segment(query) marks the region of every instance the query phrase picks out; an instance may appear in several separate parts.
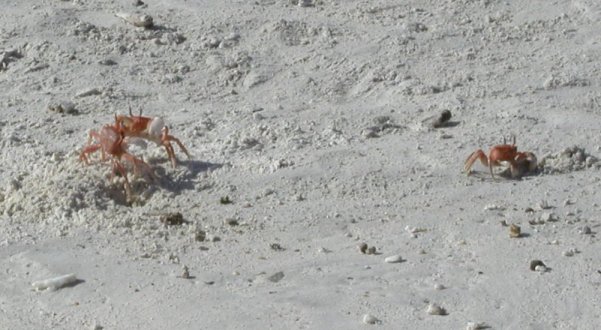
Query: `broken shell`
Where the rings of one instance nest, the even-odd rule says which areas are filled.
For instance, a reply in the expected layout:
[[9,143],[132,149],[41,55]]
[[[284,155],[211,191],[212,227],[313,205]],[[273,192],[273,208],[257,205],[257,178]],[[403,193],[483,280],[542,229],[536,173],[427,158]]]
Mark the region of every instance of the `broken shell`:
[[537,269],[537,267],[546,267],[546,265],[540,260],[532,260],[530,264],[530,270],[532,271],[536,271]]
[[363,323],[368,324],[374,324],[378,323],[379,320],[374,316],[370,314],[365,314],[363,317]]
[[368,246],[366,243],[362,243],[357,246],[357,247],[360,252],[364,254],[366,254]]
[[383,260],[387,263],[399,263],[403,261],[402,257],[399,255],[395,255],[387,257]]
[[510,231],[509,236],[512,238],[517,238],[521,237],[521,227],[514,224],[511,224],[509,230]]
[[153,19],[151,16],[147,15],[141,15],[141,16],[125,13],[117,13],[114,15],[137,27],[150,28],[153,26]]
[[433,303],[430,303],[427,308],[427,313],[431,315],[447,315],[447,311],[445,309],[438,305]]

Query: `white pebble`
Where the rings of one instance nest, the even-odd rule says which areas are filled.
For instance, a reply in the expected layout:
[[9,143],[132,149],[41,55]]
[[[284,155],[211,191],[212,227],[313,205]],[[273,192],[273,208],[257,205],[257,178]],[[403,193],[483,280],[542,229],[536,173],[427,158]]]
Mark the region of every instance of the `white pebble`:
[[67,285],[75,283],[77,279],[75,274],[69,274],[49,279],[38,281],[32,283],[32,287],[37,291],[46,290],[56,290]]
[[431,315],[446,315],[447,313],[445,309],[438,305],[433,303],[430,303],[427,308],[427,313]]
[[405,229],[405,231],[411,234],[419,233],[421,232],[425,232],[428,230],[424,228],[414,227],[406,226]]
[[399,255],[395,255],[387,257],[383,260],[387,263],[399,263],[403,261],[402,257]]
[[546,266],[542,265],[538,265],[535,267],[535,271],[542,273],[546,272],[547,270]]
[[443,290],[447,288],[443,285],[438,283],[434,285],[434,289],[437,290]]
[[468,322],[466,328],[466,330],[476,330],[485,329],[489,327],[489,326],[484,323],[476,322]]
[[563,252],[563,255],[567,257],[570,257],[574,255],[574,251],[571,249],[569,250],[567,250]]
[[363,317],[363,323],[368,324],[374,324],[378,323],[379,320],[374,316],[370,314],[365,314]]
[[484,210],[504,210],[505,208],[501,206],[493,204],[489,204],[484,207]]

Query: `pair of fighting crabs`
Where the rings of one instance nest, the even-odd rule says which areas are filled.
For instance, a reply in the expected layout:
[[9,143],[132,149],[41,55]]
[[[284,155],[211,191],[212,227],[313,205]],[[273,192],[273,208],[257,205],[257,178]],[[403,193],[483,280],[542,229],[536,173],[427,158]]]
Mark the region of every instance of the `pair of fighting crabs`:
[[530,174],[535,172],[538,166],[536,156],[531,152],[518,152],[515,139],[515,136],[513,136],[512,144],[507,144],[505,139],[503,140],[503,144],[494,146],[491,149],[488,156],[480,149],[477,150],[470,155],[465,162],[464,167],[464,171],[469,175],[471,172],[472,165],[479,159],[484,166],[489,167],[490,173],[493,179],[495,179],[493,171],[493,167],[503,166],[503,162],[509,164],[509,170],[512,178],[518,178],[524,175]]
[[169,130],[162,118],[158,117],[151,118],[142,116],[141,113],[137,116],[133,115],[130,108],[129,115],[115,115],[115,123],[105,125],[98,131],[94,130],[90,131],[87,144],[82,150],[79,157],[82,162],[89,164],[88,156],[100,150],[101,152],[101,160],[106,161],[108,156],[112,165],[111,180],[117,174],[124,178],[124,186],[128,199],[132,197],[131,186],[127,176],[127,171],[124,162],[129,164],[133,169],[135,175],[141,175],[152,180],[156,179],[155,175],[151,167],[142,159],[135,156],[128,152],[127,147],[128,140],[137,138],[153,142],[165,148],[172,165],[175,168],[177,161],[171,142],[175,142],[190,159],[190,155],[180,140],[169,134]]
[[[141,175],[154,180],[155,176],[151,167],[143,160],[133,155],[127,151],[127,139],[138,138],[151,141],[165,148],[172,166],[176,167],[177,159],[171,142],[175,142],[190,159],[190,154],[180,140],[169,134],[169,130],[161,117],[152,118],[141,116],[141,110],[138,116],[133,115],[130,108],[129,115],[115,115],[115,124],[108,124],[103,126],[100,131],[92,130],[89,134],[88,142],[81,152],[79,157],[82,162],[89,164],[88,155],[101,150],[101,160],[106,161],[108,154],[112,165],[111,180],[117,173],[124,178],[124,185],[128,198],[132,197],[131,186],[127,177],[127,171],[124,162],[130,163],[135,175]],[[494,180],[493,167],[503,166],[503,163],[508,163],[511,177],[518,177],[535,172],[538,165],[536,156],[530,152],[518,152],[515,143],[515,135],[512,144],[506,144],[505,138],[503,144],[492,147],[488,156],[480,149],[470,154],[464,165],[464,171],[470,174],[472,165],[479,159],[483,165],[488,167]]]

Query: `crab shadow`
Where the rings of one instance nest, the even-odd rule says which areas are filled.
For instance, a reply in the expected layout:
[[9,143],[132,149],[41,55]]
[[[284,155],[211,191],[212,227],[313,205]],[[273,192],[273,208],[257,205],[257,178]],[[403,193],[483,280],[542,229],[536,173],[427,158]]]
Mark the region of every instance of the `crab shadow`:
[[489,171],[474,171],[470,172],[469,177],[477,178],[483,181],[491,182],[512,181],[521,181],[528,178],[540,175],[542,173],[538,169],[527,173],[524,173],[518,176],[513,177],[509,168],[497,173],[496,171],[494,179],[491,175]]
[[176,171],[168,171],[164,166],[155,167],[155,171],[158,178],[157,185],[161,188],[176,194],[178,194],[186,190],[192,190],[196,189],[197,179],[200,174],[221,168],[224,164],[206,162],[194,160],[178,161],[178,167],[182,167],[186,169],[176,169]]

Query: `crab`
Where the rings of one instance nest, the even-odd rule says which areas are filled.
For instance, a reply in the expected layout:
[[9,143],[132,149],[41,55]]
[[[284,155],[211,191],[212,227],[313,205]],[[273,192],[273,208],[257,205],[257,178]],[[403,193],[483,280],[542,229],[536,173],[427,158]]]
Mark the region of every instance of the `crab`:
[[503,143],[504,144],[493,146],[490,150],[488,157],[486,155],[480,148],[470,155],[465,162],[464,169],[468,176],[471,172],[471,168],[475,161],[479,159],[481,163],[489,168],[492,178],[495,179],[493,171],[493,167],[503,166],[503,162],[509,163],[509,167],[511,175],[514,178],[535,171],[537,167],[537,157],[531,152],[518,152],[515,143],[515,136],[513,136],[512,144],[507,144],[504,138]]
[[127,145],[124,140],[124,131],[118,122],[114,125],[105,125],[98,131],[94,130],[90,131],[89,135],[88,144],[82,150],[79,157],[81,161],[87,165],[89,164],[88,155],[92,154],[100,150],[102,154],[101,160],[105,162],[109,154],[112,165],[112,170],[110,180],[112,180],[117,173],[123,177],[125,181],[124,186],[128,199],[132,197],[131,186],[127,176],[127,171],[124,162],[128,163],[133,167],[134,175],[138,175],[142,174],[146,177],[154,180],[155,176],[151,168],[147,163],[131,154],[127,150]]
[[125,138],[139,138],[151,141],[158,145],[162,145],[166,150],[173,167],[176,168],[177,159],[171,142],[175,142],[186,155],[190,159],[190,154],[179,139],[169,134],[169,130],[161,117],[144,117],[141,110],[139,116],[134,116],[130,107],[129,112],[129,116],[125,115],[118,115],[115,117],[116,125],[122,127]]

